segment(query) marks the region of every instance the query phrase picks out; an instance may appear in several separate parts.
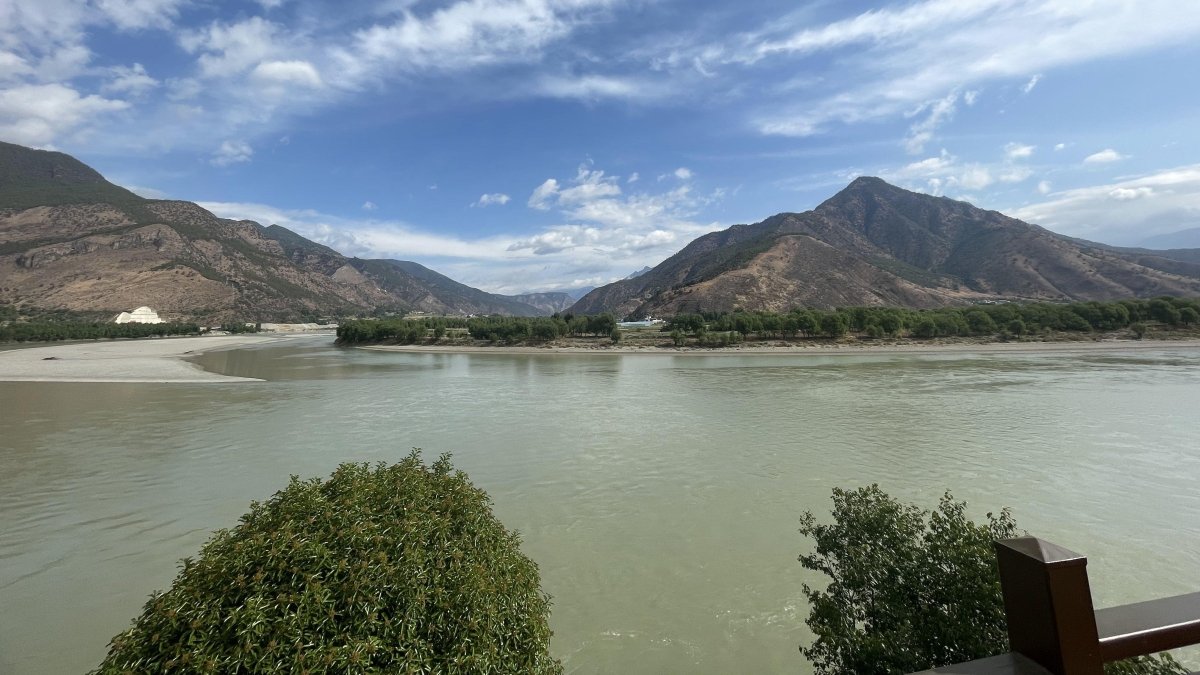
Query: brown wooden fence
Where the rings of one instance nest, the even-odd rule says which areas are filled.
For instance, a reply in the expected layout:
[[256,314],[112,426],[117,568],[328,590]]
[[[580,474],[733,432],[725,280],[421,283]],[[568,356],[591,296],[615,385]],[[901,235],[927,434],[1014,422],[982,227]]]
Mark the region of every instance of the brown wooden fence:
[[1200,643],[1200,592],[1094,611],[1084,556],[1031,536],[996,542],[1011,652],[1003,655],[934,669],[921,675],[1103,675],[1103,663]]

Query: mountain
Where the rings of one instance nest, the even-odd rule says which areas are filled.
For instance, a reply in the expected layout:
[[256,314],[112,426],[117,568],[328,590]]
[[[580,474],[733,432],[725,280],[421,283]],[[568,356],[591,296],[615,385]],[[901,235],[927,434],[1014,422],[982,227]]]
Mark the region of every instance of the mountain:
[[530,315],[539,311],[529,305],[462,285],[415,263],[352,259],[277,225],[222,219],[191,202],[145,199],[104,179],[99,173],[71,156],[0,142],[0,304],[113,314],[147,304],[168,317],[208,320],[247,318],[283,320],[394,309],[418,310],[450,314],[493,313]]
[[515,301],[535,307],[542,315],[550,315],[566,310],[578,299],[565,292],[542,292],[507,296]]
[[595,289],[569,310],[576,313],[614,312],[619,315],[668,315],[683,311],[782,310],[798,306],[818,308],[858,305],[942,306],[991,299],[1054,300],[1100,300],[1133,296],[1200,294],[1200,261],[1166,257],[1160,252],[1137,253],[1067,238],[1033,225],[959,201],[906,191],[876,178],[862,177],[815,209],[804,213],[783,213],[752,225],[739,225],[700,237],[645,274]]
[[643,275],[653,269],[649,266],[645,266],[639,270],[632,273],[623,279],[627,280],[634,279],[638,277]]
[[374,260],[353,258],[348,264],[362,276],[394,296],[405,298],[408,307],[419,311],[437,314],[500,314],[522,316],[535,316],[541,313],[537,308],[506,296],[488,293],[460,283],[414,262],[393,260]]
[[1200,249],[1200,226],[1171,233],[1153,236],[1139,242],[1139,247],[1150,249]]

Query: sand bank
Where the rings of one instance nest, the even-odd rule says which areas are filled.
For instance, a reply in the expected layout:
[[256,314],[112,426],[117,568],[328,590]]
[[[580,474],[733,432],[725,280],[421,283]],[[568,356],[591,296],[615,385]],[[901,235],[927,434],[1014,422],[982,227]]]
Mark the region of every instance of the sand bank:
[[578,354],[704,356],[846,355],[920,353],[1028,353],[1118,351],[1141,351],[1171,349],[1200,349],[1200,340],[1103,340],[1098,341],[1026,342],[988,342],[868,343],[823,343],[779,345],[755,345],[720,348],[606,346],[602,347],[548,346],[544,347],[516,346],[393,345],[376,345],[360,347],[369,350],[418,353],[513,354],[548,355],[557,354]]
[[0,351],[0,381],[81,382],[204,383],[252,382],[261,381],[252,378],[232,377],[206,371],[184,358],[208,351],[233,348],[287,339],[257,335],[232,335],[181,338],[123,340],[65,344]]

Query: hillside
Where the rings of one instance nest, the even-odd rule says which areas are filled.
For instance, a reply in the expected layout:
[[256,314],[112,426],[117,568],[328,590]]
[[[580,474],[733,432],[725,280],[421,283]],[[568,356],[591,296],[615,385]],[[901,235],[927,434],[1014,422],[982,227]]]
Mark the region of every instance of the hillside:
[[1050,300],[1103,300],[1124,297],[1200,294],[1200,261],[1192,261],[1186,252],[1133,251],[1069,239],[1033,225],[959,201],[906,191],[876,178],[860,178],[810,212],[779,214],[754,225],[739,225],[701,237],[647,273],[593,290],[570,309],[576,313],[614,312],[619,315],[670,315],[681,311],[784,310],[793,307],[830,308],[849,305],[931,307],[995,299]]
[[99,173],[70,156],[0,142],[0,305],[53,310],[115,313],[148,304],[167,317],[214,321],[232,318],[291,320],[314,316],[356,314],[378,310],[416,310],[450,314],[492,313],[529,315],[540,311],[512,299],[465,286],[414,263],[352,259],[277,225],[222,219],[191,202],[145,199],[104,179]]
[[414,262],[391,260],[367,260],[355,258],[348,263],[364,277],[394,296],[406,298],[409,308],[419,311],[438,314],[499,314],[519,316],[535,316],[548,313],[526,304],[505,296],[488,293],[460,283]]
[[552,292],[530,293],[508,296],[512,300],[535,307],[541,314],[550,315],[567,310],[577,299],[567,292]]

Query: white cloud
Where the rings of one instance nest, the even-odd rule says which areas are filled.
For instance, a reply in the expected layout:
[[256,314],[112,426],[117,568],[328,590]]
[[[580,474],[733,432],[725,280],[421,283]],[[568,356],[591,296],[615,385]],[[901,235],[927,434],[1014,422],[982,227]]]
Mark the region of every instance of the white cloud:
[[548,210],[553,200],[558,193],[559,187],[558,183],[556,179],[550,178],[537,187],[531,195],[527,203],[529,207],[540,210]]
[[[686,214],[706,200],[692,197],[683,186],[662,195],[644,194],[629,197],[627,205],[617,204],[607,217],[628,225],[616,226],[597,221],[556,225],[523,235],[509,234],[473,239],[434,234],[406,222],[348,219],[305,209],[285,209],[262,204],[205,202],[199,204],[221,217],[253,220],[263,224],[278,224],[350,256],[415,259],[462,282],[491,291],[508,293],[603,284],[625,277],[629,270],[656,264],[674,252],[686,241],[720,227],[716,224],[703,225],[686,221]],[[625,199],[602,198],[597,202],[614,201],[625,203]],[[622,216],[616,214],[622,207],[630,212]]]
[[502,193],[485,193],[472,205],[476,207],[486,207],[492,205],[506,205],[511,199],[509,195]]
[[985,167],[977,166],[971,166],[964,169],[959,179],[959,184],[964,188],[970,190],[976,190],[984,188],[992,184],[994,180],[989,169]]
[[563,189],[558,189],[555,196],[559,206],[565,208],[576,208],[602,199],[619,196],[622,192],[616,176],[606,176],[603,170],[591,170],[588,165],[581,165],[570,187]]
[[1060,151],[1066,148],[1068,144],[1064,143],[1060,143],[1062,142],[1055,144],[1054,149],[1056,151]]
[[1010,142],[1004,147],[1005,155],[1009,160],[1026,159],[1032,156],[1036,148],[1032,145],[1028,145],[1015,142]]
[[546,45],[569,36],[578,24],[586,20],[586,12],[607,6],[608,0],[459,0],[421,16],[407,9],[395,23],[373,25],[354,34],[349,47],[337,51],[346,75],[368,79],[392,75],[396,71],[431,70],[454,70],[506,62],[534,60]]
[[0,137],[7,141],[30,146],[45,146],[51,144],[64,135],[73,132],[82,126],[106,115],[127,109],[130,104],[121,100],[109,99],[96,95],[82,95],[74,89],[60,84],[22,85],[0,90]]
[[197,202],[204,208],[223,218],[252,220],[264,225],[278,224],[345,254],[372,257],[456,257],[480,260],[504,259],[503,249],[510,240],[469,240],[426,233],[407,223],[394,221],[358,220],[344,218],[306,209],[289,209],[254,203]]
[[101,12],[119,28],[127,30],[149,28],[168,28],[178,15],[181,8],[188,0],[97,0],[96,5]]
[[251,74],[253,78],[268,83],[289,86],[300,86],[312,88],[318,88],[323,86],[322,78],[315,67],[311,63],[301,60],[290,60],[288,61],[265,61],[256,65]]
[[224,78],[247,71],[282,51],[277,43],[281,38],[283,31],[281,26],[257,16],[235,23],[224,23],[214,22],[201,29],[184,32],[179,37],[180,46],[189,53],[198,54],[197,64],[203,77]]
[[600,99],[626,99],[631,100],[661,98],[670,94],[669,82],[650,82],[632,78],[591,74],[578,77],[565,77],[549,76],[541,78],[534,88],[535,93],[554,98],[591,100]]
[[368,200],[362,204],[361,209],[367,211],[373,211],[378,210],[378,205],[373,202]]
[[973,106],[976,102],[980,93],[980,90],[970,90],[965,92],[963,96],[963,102],[968,106]]
[[1112,163],[1126,158],[1125,156],[1110,148],[1095,153],[1086,157],[1083,161],[1087,164]]
[[1032,170],[1023,166],[1011,166],[1002,170],[997,177],[1000,182],[1005,183],[1016,183],[1024,181],[1033,174]]
[[752,53],[742,58],[755,61],[770,55],[782,53],[809,53],[861,43],[877,43],[914,34],[937,30],[945,26],[973,20],[1001,4],[1003,0],[976,0],[972,2],[957,2],[953,0],[934,0],[914,4],[899,10],[871,10],[849,19],[842,20],[817,28],[807,28],[782,39],[763,41],[756,45]]
[[[901,7],[867,11],[854,17],[814,27],[811,12],[797,12],[794,19],[777,19],[757,33],[743,35],[692,51],[710,70],[724,65],[744,68],[769,58],[774,66],[791,65],[814,53],[835,53],[836,73],[841,81],[859,84],[835,88],[822,96],[807,95],[790,106],[771,99],[755,116],[754,123],[762,133],[801,136],[819,134],[835,124],[846,125],[898,117],[916,106],[944,98],[947,91],[979,87],[993,81],[1012,82],[1019,77],[1024,90],[1040,81],[1040,74],[1057,68],[1195,42],[1200,35],[1200,12],[1181,13],[1175,0],[1147,0],[1135,4],[1120,0],[1094,0],[1084,3],[1064,3],[1047,0],[920,0]],[[936,123],[913,130],[907,143],[917,153],[932,136]]]
[[1154,196],[1154,187],[1142,186],[1140,187],[1119,187],[1112,189],[1109,193],[1109,197],[1118,201],[1126,201],[1150,197]]
[[1034,174],[1028,167],[1014,163],[1010,160],[988,164],[973,162],[962,162],[943,148],[939,155],[910,163],[899,169],[876,171],[884,178],[902,186],[936,195],[950,194],[956,198],[970,200],[967,191],[978,191],[998,183],[1020,183]]
[[253,154],[253,148],[247,143],[243,141],[227,140],[222,142],[218,149],[215,151],[210,161],[213,165],[223,167],[239,163],[243,163],[251,161]]
[[1045,180],[1041,180],[1038,184],[1036,189],[1039,194],[1044,195],[1049,194],[1052,190],[1052,186],[1050,182]]
[[906,150],[911,154],[919,154],[924,150],[924,146],[932,139],[937,128],[952,119],[957,109],[956,105],[959,95],[957,91],[953,91],[945,97],[925,103],[911,114],[916,115],[927,112],[925,118],[911,126],[909,135],[905,141]]
[[674,172],[674,176],[681,180],[689,180],[694,176],[691,170],[685,167],[679,167]]
[[1035,74],[1021,87],[1023,94],[1029,94],[1038,84],[1042,78],[1042,74]]
[[102,91],[112,93],[128,93],[134,95],[142,94],[159,86],[160,82],[147,74],[143,64],[135,63],[131,66],[118,66],[111,69],[111,80],[102,86]]
[[640,178],[639,172],[634,172],[627,178],[626,183],[631,184],[637,182]]
[[1116,244],[1133,244],[1149,236],[1200,226],[1200,164],[1194,164],[1113,183],[1056,192],[1050,200],[1016,209],[1010,214],[1023,220],[1036,223],[1061,233]]

